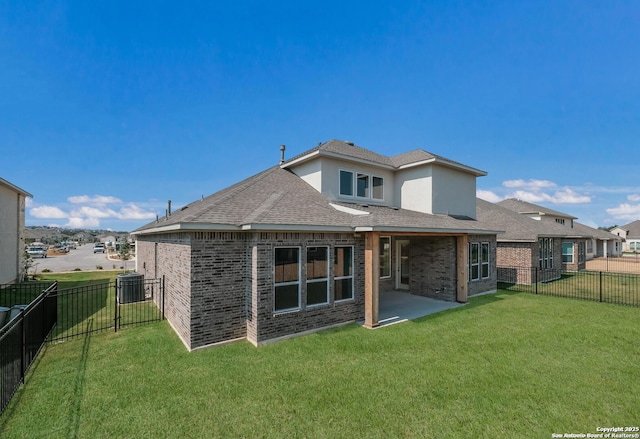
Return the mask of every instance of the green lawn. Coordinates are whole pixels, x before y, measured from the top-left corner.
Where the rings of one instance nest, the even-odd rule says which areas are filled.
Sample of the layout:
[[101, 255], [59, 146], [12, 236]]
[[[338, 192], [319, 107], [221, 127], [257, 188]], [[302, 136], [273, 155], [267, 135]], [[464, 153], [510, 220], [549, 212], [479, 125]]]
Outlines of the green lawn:
[[166, 321], [115, 332], [106, 332], [48, 347], [33, 368], [26, 382], [0, 420], [1, 438], [145, 438], [270, 437], [349, 438], [357, 437], [550, 438], [553, 433], [595, 433], [597, 427], [640, 425], [640, 309], [628, 307], [501, 291], [497, 294], [472, 299], [468, 305], [414, 321], [369, 331], [355, 324], [258, 348], [244, 342], [188, 353]]

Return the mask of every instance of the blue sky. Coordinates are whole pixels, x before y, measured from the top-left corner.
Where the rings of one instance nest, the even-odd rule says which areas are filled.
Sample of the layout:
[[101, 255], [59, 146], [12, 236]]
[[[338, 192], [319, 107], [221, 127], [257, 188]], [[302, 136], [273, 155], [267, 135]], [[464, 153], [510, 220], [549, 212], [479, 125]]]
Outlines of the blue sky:
[[286, 144], [288, 158], [332, 138], [347, 140], [388, 156], [420, 148], [489, 172], [477, 182], [479, 196], [493, 201], [514, 196], [568, 213], [591, 226], [626, 224], [640, 217], [640, 3], [612, 1], [473, 1], [324, 1], [164, 2], [34, 2], [0, 0], [0, 176], [33, 194], [26, 211], [26, 224], [132, 230], [163, 214], [170, 198], [175, 208], [215, 192], [279, 162], [279, 144]]

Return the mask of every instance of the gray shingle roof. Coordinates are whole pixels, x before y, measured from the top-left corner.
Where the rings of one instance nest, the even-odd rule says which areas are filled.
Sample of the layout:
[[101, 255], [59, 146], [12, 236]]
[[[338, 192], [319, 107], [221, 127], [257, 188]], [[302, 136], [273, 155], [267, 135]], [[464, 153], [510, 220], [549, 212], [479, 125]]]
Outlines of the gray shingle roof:
[[[434, 231], [448, 232], [493, 233], [486, 225], [479, 221], [459, 219], [444, 215], [431, 215], [404, 209], [376, 206], [366, 206], [342, 203], [332, 203], [295, 174], [276, 166], [203, 199], [192, 203], [172, 213], [168, 218], [163, 217], [138, 229], [132, 233], [142, 234], [176, 230], [223, 230], [227, 229], [284, 230], [300, 230], [353, 231], [363, 230], [396, 231], [400, 230], [429, 232]], [[354, 215], [335, 208], [332, 204], [360, 211], [368, 215]]]
[[477, 198], [477, 214], [478, 220], [495, 229], [503, 230], [505, 232], [497, 236], [497, 241], [508, 242], [534, 242], [543, 237], [564, 237], [568, 235], [569, 230], [565, 227], [559, 224], [551, 223], [544, 223], [501, 206], [500, 203], [496, 204]]
[[511, 199], [506, 199], [499, 202], [497, 204], [508, 209], [512, 210], [521, 214], [542, 213], [546, 215], [555, 216], [568, 219], [578, 219], [576, 217], [538, 205], [524, 201], [513, 198], [509, 198]]
[[623, 226], [621, 226], [621, 228], [627, 231], [627, 238], [636, 239], [640, 238], [640, 220], [637, 220]]
[[350, 158], [355, 160], [368, 162], [375, 165], [397, 169], [401, 167], [430, 160], [434, 160], [443, 165], [464, 169], [469, 172], [479, 175], [486, 175], [485, 172], [468, 166], [458, 162], [418, 149], [390, 157], [382, 155], [348, 142], [334, 139], [317, 146], [284, 162], [283, 167], [287, 166], [306, 156], [310, 156], [315, 153], [322, 153], [335, 154], [345, 158]]
[[612, 233], [605, 230], [596, 229], [575, 221], [573, 223], [573, 227], [577, 234], [584, 237], [590, 237], [595, 239], [604, 240], [616, 240], [620, 241], [622, 239], [620, 237]]

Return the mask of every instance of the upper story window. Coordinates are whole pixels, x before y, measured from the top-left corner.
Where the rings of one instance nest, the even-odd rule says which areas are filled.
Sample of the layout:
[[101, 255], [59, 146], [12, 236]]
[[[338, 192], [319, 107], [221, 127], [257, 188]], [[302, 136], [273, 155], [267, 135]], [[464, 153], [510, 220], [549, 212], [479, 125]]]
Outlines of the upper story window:
[[353, 172], [348, 171], [340, 170], [340, 187], [339, 191], [340, 195], [353, 196]]
[[355, 184], [355, 196], [358, 198], [380, 200], [384, 199], [384, 178], [362, 173], [356, 173], [354, 179], [354, 172], [344, 170], [340, 170], [340, 174], [339, 185], [340, 183], [339, 194], [342, 196], [354, 196], [354, 182]]
[[563, 224], [564, 226], [565, 222], [565, 219], [561, 218], [557, 218], [555, 219], [556, 223]]

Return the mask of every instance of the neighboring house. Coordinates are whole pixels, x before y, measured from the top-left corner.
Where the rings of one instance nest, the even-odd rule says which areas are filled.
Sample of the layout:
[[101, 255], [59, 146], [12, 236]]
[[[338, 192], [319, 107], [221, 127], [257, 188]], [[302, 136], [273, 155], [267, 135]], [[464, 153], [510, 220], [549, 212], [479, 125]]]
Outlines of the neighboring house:
[[25, 211], [26, 197], [32, 197], [31, 194], [1, 178], [0, 179], [0, 284], [12, 283], [23, 280], [26, 275], [24, 260], [25, 244], [24, 240], [25, 220]]
[[623, 238], [622, 249], [623, 252], [640, 252], [640, 220], [637, 220], [623, 226], [618, 226], [612, 229], [611, 232], [612, 233]]
[[255, 345], [360, 320], [369, 328], [378, 326], [379, 302], [385, 300], [384, 292], [396, 289], [442, 300], [466, 302], [468, 296], [496, 290], [496, 231], [476, 219], [476, 178], [487, 173], [421, 150], [388, 157], [343, 141], [332, 140], [284, 162], [284, 146], [281, 163], [219, 192], [185, 206], [134, 231], [137, 242], [137, 270], [147, 277], [165, 277], [165, 316], [189, 350], [245, 338]]
[[477, 219], [502, 231], [497, 237], [497, 266], [499, 267], [501, 280], [509, 280], [515, 283], [528, 284], [534, 282], [534, 272], [528, 268], [538, 268], [538, 280], [548, 281], [560, 277], [563, 264], [562, 244], [566, 234], [566, 230], [562, 225], [552, 222], [544, 224], [540, 221], [518, 213], [501, 205], [478, 199], [477, 204]]
[[585, 269], [587, 259], [596, 256], [616, 255], [616, 243], [620, 239], [609, 232], [603, 232], [575, 221], [576, 217], [524, 201], [511, 198], [501, 201], [497, 204], [527, 217], [538, 221], [546, 227], [555, 227], [560, 226], [566, 231], [561, 241], [563, 269], [575, 271]]

